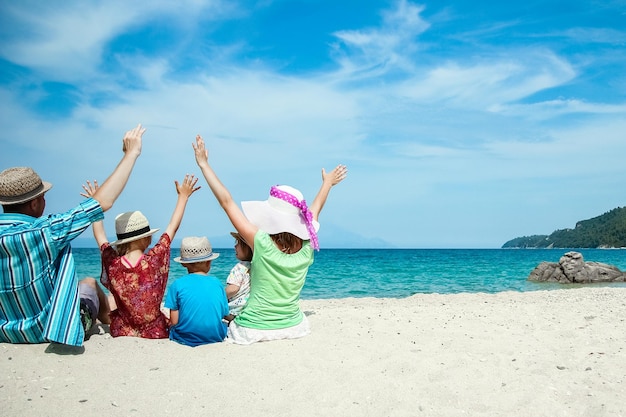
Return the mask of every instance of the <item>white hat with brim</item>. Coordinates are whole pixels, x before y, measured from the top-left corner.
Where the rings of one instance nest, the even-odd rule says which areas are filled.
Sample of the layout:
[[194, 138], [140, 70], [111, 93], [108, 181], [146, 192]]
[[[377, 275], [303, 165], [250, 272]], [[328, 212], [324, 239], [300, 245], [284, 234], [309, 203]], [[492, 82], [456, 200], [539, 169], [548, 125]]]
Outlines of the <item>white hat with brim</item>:
[[175, 262], [186, 264], [203, 262], [207, 261], [211, 261], [219, 257], [221, 254], [212, 252], [212, 247], [209, 241], [206, 237], [187, 237], [182, 240], [180, 250], [181, 256], [173, 258]]
[[116, 233], [118, 240], [117, 240], [109, 244], [114, 245], [119, 245], [141, 239], [152, 235], [160, 229], [151, 229], [147, 219], [140, 211], [134, 211], [132, 212], [126, 212], [117, 216], [115, 220]]
[[46, 181], [42, 181], [38, 174], [31, 168], [27, 167], [13, 167], [0, 172], [0, 205], [11, 205], [24, 203], [32, 200], [42, 195], [52, 188], [52, 184]]
[[[271, 196], [266, 201], [244, 201], [241, 203], [243, 212], [249, 221], [263, 231], [271, 235], [284, 232], [290, 233], [304, 240], [310, 240], [310, 237], [305, 220], [300, 209], [287, 202], [275, 197]], [[277, 188], [292, 195], [300, 201], [304, 200], [301, 192], [294, 188], [289, 186], [279, 185]], [[313, 219], [313, 226], [316, 232], [319, 230], [319, 223]]]

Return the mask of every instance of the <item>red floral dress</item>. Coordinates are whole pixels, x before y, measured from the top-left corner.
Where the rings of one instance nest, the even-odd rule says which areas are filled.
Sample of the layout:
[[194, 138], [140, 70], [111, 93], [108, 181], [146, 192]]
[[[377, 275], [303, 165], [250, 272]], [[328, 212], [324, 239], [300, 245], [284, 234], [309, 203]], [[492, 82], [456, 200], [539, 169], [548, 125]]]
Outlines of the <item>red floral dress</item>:
[[112, 293], [118, 308], [111, 312], [110, 332], [113, 337], [124, 336], [131, 336], [154, 339], [168, 338], [167, 320], [160, 310], [168, 279], [170, 259], [171, 240], [165, 232], [160, 238], [157, 244], [151, 249], [132, 267], [122, 262], [122, 258], [117, 253], [107, 242], [101, 246], [102, 270], [101, 283]]

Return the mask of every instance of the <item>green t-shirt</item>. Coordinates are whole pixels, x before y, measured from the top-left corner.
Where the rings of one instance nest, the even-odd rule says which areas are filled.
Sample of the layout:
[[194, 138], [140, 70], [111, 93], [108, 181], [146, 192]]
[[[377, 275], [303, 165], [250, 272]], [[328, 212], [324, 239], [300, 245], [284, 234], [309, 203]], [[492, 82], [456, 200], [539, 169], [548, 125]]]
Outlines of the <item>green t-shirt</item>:
[[308, 240], [304, 241], [301, 250], [294, 254], [285, 254], [278, 249], [269, 235], [265, 232], [259, 230], [254, 237], [254, 249], [250, 272], [250, 294], [247, 305], [234, 321], [239, 325], [245, 327], [264, 330], [273, 329], [280, 329], [294, 326], [302, 322], [303, 316], [299, 304], [300, 293], [304, 285], [309, 266], [313, 263], [313, 250]]

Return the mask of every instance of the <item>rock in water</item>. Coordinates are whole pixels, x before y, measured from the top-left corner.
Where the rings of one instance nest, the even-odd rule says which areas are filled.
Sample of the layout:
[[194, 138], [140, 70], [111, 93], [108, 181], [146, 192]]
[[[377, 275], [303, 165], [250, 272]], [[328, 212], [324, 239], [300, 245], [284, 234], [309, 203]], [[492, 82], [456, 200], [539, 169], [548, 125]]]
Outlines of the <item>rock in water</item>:
[[541, 262], [529, 275], [528, 280], [542, 282], [575, 283], [623, 282], [626, 282], [626, 273], [612, 265], [596, 262], [585, 262], [581, 253], [573, 251], [564, 254], [560, 259], [558, 263], [552, 262]]

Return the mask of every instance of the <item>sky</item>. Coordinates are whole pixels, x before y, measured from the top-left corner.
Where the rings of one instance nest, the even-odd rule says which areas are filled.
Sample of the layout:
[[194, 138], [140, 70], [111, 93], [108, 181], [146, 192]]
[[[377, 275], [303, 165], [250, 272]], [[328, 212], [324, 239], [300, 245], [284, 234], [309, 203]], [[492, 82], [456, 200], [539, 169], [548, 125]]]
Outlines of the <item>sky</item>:
[[[321, 171], [345, 163], [349, 177], [332, 189], [320, 218], [321, 248], [499, 248], [510, 239], [574, 227], [577, 222], [625, 205], [626, 145], [626, 0], [504, 2], [500, 1], [314, 0], [153, 0], [149, 2], [64, 0], [0, 2], [0, 168], [30, 166], [54, 186], [46, 195], [46, 214], [68, 210], [84, 199], [80, 195], [85, 180], [105, 180], [120, 160], [123, 133], [140, 123], [146, 127], [141, 155], [125, 190], [104, 219], [109, 240], [115, 240], [114, 217], [124, 211], [141, 210], [153, 226], [165, 229], [177, 200], [174, 182], [189, 174], [201, 175], [191, 145], [197, 133], [206, 139], [211, 165], [237, 201], [266, 199], [271, 185], [284, 184], [299, 188], [311, 203], [321, 184]], [[202, 189], [191, 196], [177, 237], [207, 235], [216, 247], [232, 246], [231, 225], [201, 177]], [[91, 243], [90, 229], [80, 237]]]

